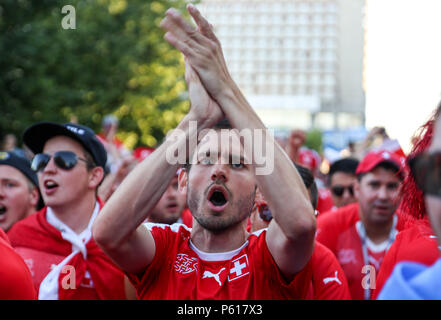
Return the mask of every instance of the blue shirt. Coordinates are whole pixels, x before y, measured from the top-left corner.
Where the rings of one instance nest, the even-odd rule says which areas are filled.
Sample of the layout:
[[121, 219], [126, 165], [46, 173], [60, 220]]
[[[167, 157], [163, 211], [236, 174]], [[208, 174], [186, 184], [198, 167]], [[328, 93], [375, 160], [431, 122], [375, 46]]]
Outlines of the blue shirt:
[[441, 300], [441, 257], [431, 266], [425, 266], [425, 265], [413, 262], [402, 262], [396, 265], [390, 278], [388, 279], [378, 297], [378, 300]]

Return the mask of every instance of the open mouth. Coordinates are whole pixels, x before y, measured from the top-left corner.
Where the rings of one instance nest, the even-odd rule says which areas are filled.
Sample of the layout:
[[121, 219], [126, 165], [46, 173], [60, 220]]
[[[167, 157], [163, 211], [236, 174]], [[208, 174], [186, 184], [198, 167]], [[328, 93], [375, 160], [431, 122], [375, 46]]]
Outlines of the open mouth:
[[4, 217], [5, 217], [6, 211], [7, 213], [7, 207], [5, 206], [6, 205], [0, 204], [0, 219]]
[[177, 203], [173, 202], [171, 203], [170, 203], [165, 207], [168, 209], [174, 210], [178, 207]]
[[51, 180], [48, 180], [44, 182], [44, 184], [45, 188], [50, 190], [55, 188], [58, 187], [58, 184]]
[[228, 201], [228, 197], [227, 193], [224, 188], [215, 186], [209, 192], [208, 196], [208, 200], [216, 207], [221, 207], [225, 205]]

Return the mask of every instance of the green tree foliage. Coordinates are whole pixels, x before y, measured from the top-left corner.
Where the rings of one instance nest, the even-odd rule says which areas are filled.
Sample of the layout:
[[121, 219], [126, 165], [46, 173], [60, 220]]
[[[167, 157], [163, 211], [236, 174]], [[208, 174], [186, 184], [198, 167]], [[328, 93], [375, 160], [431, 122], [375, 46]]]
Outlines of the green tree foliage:
[[323, 146], [322, 137], [323, 135], [321, 131], [316, 129], [311, 129], [313, 130], [308, 131], [306, 135], [306, 140], [305, 144], [308, 148], [316, 150], [320, 155], [323, 151]]
[[[182, 56], [163, 39], [163, 30], [158, 26], [168, 7], [175, 7], [184, 12], [185, 0], [160, 0], [156, 1], [138, 0], [72, 0], [68, 1], [54, 0], [1, 0], [0, 7], [0, 135], [11, 132], [20, 137], [26, 127], [38, 121], [68, 122], [75, 117], [78, 122], [89, 126], [96, 131], [100, 131], [102, 117], [110, 113], [115, 114], [120, 120], [119, 136], [130, 147], [141, 145], [153, 146], [162, 139], [169, 129], [173, 129], [190, 107], [185, 95], [184, 68]], [[64, 5], [72, 5], [75, 9], [76, 29], [64, 29], [61, 22], [66, 15], [61, 12]]]

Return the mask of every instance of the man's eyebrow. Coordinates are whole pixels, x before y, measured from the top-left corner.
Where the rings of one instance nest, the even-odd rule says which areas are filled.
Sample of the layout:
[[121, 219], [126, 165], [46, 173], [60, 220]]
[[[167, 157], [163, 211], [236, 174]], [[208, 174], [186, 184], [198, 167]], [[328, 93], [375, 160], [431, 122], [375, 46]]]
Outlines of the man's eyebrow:
[[4, 178], [0, 178], [0, 181], [3, 182], [11, 182], [18, 183], [19, 181], [20, 180], [10, 177], [6, 177]]
[[239, 163], [245, 163], [245, 157], [242, 155], [239, 156], [231, 154], [229, 156], [229, 160], [231, 160], [231, 162], [239, 160]]

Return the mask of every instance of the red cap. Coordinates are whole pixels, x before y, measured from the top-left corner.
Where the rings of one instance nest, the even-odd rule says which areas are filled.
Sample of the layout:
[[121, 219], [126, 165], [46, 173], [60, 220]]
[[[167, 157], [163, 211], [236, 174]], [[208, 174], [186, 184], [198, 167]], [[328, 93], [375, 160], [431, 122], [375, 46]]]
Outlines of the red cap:
[[396, 155], [396, 154], [389, 151], [383, 150], [371, 152], [366, 155], [359, 164], [356, 170], [356, 175], [366, 173], [371, 171], [381, 163], [386, 162], [392, 163], [399, 169], [399, 173], [402, 179], [404, 178], [405, 174], [405, 169], [404, 164], [401, 158]]
[[302, 148], [299, 152], [298, 159], [298, 164], [299, 164], [313, 171], [317, 170], [321, 162], [320, 156], [318, 154], [315, 150], [306, 148]]
[[133, 152], [133, 156], [140, 162], [142, 161], [148, 156], [155, 150], [154, 148], [146, 147], [137, 147]]

